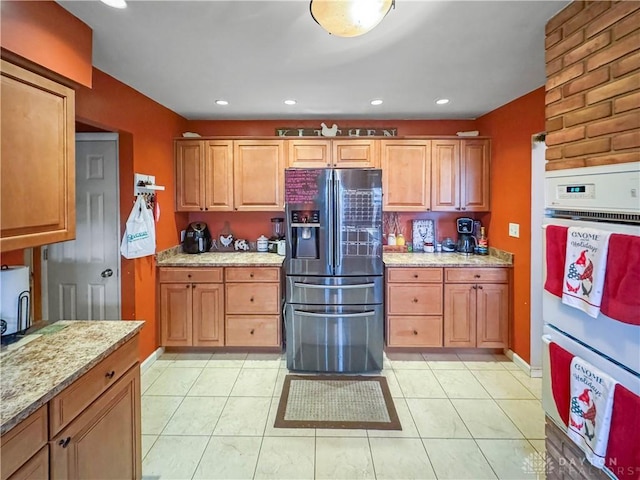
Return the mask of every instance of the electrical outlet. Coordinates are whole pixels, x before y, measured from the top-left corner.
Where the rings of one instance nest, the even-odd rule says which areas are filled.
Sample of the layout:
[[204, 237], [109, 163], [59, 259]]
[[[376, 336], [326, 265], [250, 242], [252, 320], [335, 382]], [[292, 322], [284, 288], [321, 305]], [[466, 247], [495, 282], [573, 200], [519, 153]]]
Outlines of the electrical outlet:
[[519, 224], [515, 223], [509, 223], [509, 236], [519, 238]]

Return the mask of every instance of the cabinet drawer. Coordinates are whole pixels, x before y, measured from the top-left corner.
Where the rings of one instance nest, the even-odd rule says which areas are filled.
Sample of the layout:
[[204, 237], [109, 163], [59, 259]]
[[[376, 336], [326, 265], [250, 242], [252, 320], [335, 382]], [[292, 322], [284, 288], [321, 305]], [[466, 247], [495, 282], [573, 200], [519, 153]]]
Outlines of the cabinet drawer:
[[451, 283], [481, 283], [485, 282], [500, 283], [506, 283], [508, 280], [508, 276], [509, 272], [508, 268], [445, 268], [445, 281]]
[[437, 283], [441, 283], [443, 280], [443, 268], [387, 268], [387, 282], [414, 283], [418, 282]]
[[280, 275], [280, 268], [274, 267], [261, 268], [241, 267], [231, 267], [229, 268], [225, 268], [225, 281], [230, 282], [259, 282], [263, 281], [268, 282], [279, 281]]
[[161, 283], [219, 283], [223, 282], [222, 268], [206, 268], [201, 267], [197, 268], [159, 268], [158, 281]]
[[49, 403], [49, 417], [50, 437], [57, 434], [98, 397], [112, 385], [132, 366], [138, 362], [138, 334], [124, 345], [107, 357], [55, 397]]
[[387, 286], [387, 313], [390, 315], [442, 315], [443, 311], [443, 286], [439, 284], [394, 284]]
[[443, 343], [443, 316], [390, 316], [388, 319], [388, 346], [438, 347], [442, 347]]
[[280, 346], [279, 335], [278, 336], [279, 329], [280, 315], [268, 316], [259, 316], [226, 316], [226, 346]]
[[15, 472], [22, 466], [47, 443], [48, 438], [47, 417], [47, 406], [44, 405], [0, 438], [0, 463], [1, 479], [5, 480]]
[[224, 286], [226, 293], [225, 298], [226, 314], [280, 314], [280, 283], [229, 283]]

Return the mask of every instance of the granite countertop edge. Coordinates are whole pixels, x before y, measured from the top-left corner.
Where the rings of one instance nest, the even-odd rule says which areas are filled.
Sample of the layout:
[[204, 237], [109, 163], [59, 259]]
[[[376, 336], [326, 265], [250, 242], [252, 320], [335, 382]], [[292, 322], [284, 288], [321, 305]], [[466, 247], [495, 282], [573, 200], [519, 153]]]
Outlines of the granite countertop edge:
[[[145, 321], [126, 321], [128, 325], [135, 327], [110, 345], [67, 376], [44, 394], [32, 401], [16, 412], [11, 417], [6, 419], [2, 418], [2, 422], [0, 426], [0, 435], [4, 435], [52, 399], [70, 385], [141, 331]], [[1, 382], [0, 386], [4, 387]]]

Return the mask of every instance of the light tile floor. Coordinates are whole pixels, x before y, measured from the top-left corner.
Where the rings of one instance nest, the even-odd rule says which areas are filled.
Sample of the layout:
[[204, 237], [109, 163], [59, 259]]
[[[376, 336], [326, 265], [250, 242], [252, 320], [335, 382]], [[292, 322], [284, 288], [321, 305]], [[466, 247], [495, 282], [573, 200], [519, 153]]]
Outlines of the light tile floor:
[[535, 479], [544, 477], [537, 471], [544, 454], [544, 414], [540, 404], [541, 380], [528, 377], [503, 355], [477, 354], [399, 354], [386, 356], [382, 374], [386, 377], [403, 427], [403, 431], [299, 429], [275, 429], [273, 424], [284, 379], [288, 373], [283, 354], [192, 354], [165, 354], [145, 371], [142, 377], [143, 478], [148, 479], [443, 479]]

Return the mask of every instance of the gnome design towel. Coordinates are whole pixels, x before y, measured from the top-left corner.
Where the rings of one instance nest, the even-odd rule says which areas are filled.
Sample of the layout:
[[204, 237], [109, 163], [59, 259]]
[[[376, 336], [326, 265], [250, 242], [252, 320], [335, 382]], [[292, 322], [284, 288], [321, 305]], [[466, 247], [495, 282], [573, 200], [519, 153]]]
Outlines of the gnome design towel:
[[570, 408], [569, 423], [567, 434], [584, 452], [590, 463], [599, 468], [603, 467], [606, 454], [613, 408], [615, 387], [617, 382], [608, 375], [597, 369], [587, 362], [577, 356], [572, 359], [570, 370]]
[[596, 318], [600, 312], [607, 258], [609, 238], [612, 233], [589, 228], [570, 227], [568, 230], [566, 256], [563, 282], [562, 297], [563, 303], [586, 312], [589, 316]]

